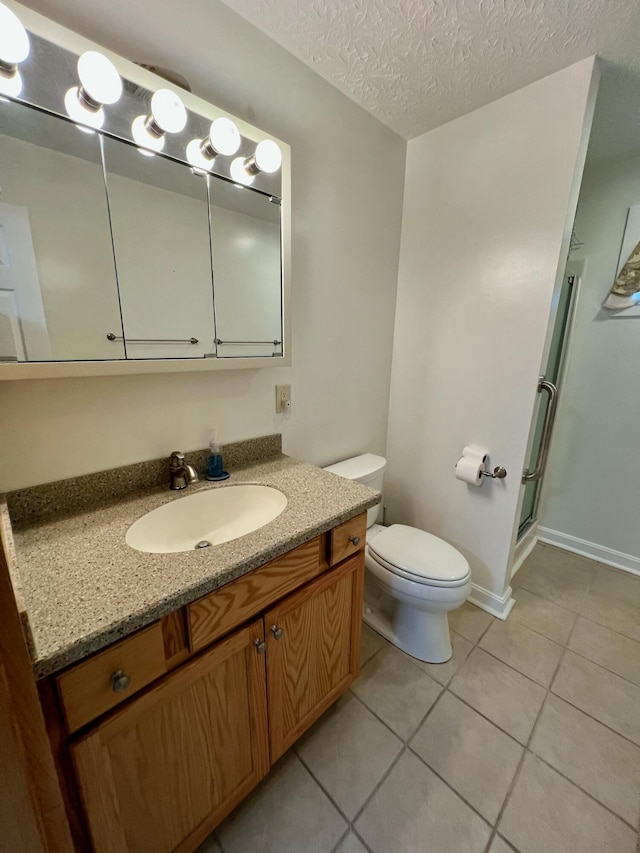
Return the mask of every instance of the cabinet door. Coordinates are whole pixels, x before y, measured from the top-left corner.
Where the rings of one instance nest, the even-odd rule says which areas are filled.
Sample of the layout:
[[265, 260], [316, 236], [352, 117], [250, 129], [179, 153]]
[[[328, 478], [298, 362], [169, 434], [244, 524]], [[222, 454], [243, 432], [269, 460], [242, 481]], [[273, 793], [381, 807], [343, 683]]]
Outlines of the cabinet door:
[[71, 747], [96, 853], [192, 851], [268, 771], [269, 766], [265, 674], [265, 656], [253, 644], [264, 639], [262, 619], [230, 636], [190, 663], [171, 673], [159, 684], [108, 719]]
[[272, 762], [285, 752], [295, 741], [330, 705], [358, 675], [364, 564], [363, 554], [359, 553], [338, 567], [287, 598], [265, 615], [265, 630], [267, 637], [267, 675], [269, 706], [269, 725]]

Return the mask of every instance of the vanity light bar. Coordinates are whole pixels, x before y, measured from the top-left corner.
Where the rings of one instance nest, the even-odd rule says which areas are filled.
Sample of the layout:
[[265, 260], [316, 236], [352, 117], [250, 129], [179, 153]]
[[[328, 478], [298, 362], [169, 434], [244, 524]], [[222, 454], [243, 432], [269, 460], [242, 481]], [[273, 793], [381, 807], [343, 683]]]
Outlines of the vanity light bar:
[[12, 97], [17, 97], [22, 89], [22, 79], [17, 66], [28, 57], [30, 52], [30, 43], [28, 35], [24, 27], [15, 13], [4, 4], [0, 2], [0, 93]]

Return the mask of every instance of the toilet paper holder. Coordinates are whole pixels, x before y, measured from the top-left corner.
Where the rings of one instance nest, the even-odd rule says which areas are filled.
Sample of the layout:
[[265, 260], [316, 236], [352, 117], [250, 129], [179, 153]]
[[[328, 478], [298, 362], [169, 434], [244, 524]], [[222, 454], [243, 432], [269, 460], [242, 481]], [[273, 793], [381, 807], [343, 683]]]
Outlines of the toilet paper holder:
[[480, 474], [485, 477], [495, 479], [503, 479], [507, 476], [507, 472], [505, 468], [501, 466], [496, 466], [492, 472], [484, 470], [480, 470]]

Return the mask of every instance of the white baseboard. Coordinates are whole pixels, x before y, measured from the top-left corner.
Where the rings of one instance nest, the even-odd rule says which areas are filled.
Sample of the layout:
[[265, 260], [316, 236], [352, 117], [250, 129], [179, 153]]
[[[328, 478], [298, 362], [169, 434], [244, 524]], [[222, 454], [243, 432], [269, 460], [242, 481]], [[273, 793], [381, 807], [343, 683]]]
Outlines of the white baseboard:
[[640, 558], [613, 549], [557, 531], [542, 527], [538, 527], [538, 541], [556, 546], [569, 551], [636, 575], [640, 575]]
[[467, 600], [496, 617], [504, 621], [508, 616], [516, 601], [512, 598], [512, 590], [510, 586], [506, 590], [502, 597], [498, 596], [482, 587], [472, 583], [472, 590]]

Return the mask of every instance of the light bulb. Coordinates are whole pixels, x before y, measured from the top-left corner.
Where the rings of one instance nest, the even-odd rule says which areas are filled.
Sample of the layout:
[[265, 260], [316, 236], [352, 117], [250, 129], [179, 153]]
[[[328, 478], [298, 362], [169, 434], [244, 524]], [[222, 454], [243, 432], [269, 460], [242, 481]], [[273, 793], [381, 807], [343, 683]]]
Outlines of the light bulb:
[[81, 124], [98, 129], [102, 127], [105, 116], [104, 111], [100, 106], [97, 110], [88, 107], [81, 101], [78, 87], [73, 87], [66, 91], [64, 101], [67, 112], [71, 119]]
[[16, 66], [28, 57], [30, 50], [30, 44], [28, 35], [24, 27], [15, 13], [2, 3], [0, 3], [0, 64], [8, 71], [14, 71]]
[[233, 160], [230, 167], [230, 173], [231, 177], [236, 183], [248, 186], [252, 184], [255, 176], [247, 171], [246, 166], [246, 160], [242, 157], [238, 157]]
[[22, 90], [23, 82], [20, 73], [16, 70], [11, 74], [6, 74], [0, 70], [0, 94], [15, 98], [19, 96]]
[[198, 170], [209, 171], [214, 163], [214, 158], [205, 156], [202, 152], [201, 144], [202, 144], [200, 139], [193, 139], [188, 144], [186, 148], [186, 154], [188, 162], [194, 169]]
[[162, 151], [165, 140], [164, 133], [157, 135], [149, 130], [146, 116], [140, 115], [133, 120], [132, 125], [132, 135], [135, 142], [143, 148], [151, 149], [153, 151]]
[[257, 145], [253, 159], [258, 170], [267, 173], [274, 173], [280, 168], [282, 161], [282, 155], [279, 147], [275, 141], [267, 139], [262, 141]]
[[88, 106], [97, 108], [117, 102], [121, 96], [123, 88], [121, 77], [112, 62], [104, 56], [96, 51], [87, 51], [80, 56], [77, 66], [78, 74], [81, 84], [80, 97], [88, 101]]
[[160, 89], [153, 94], [151, 101], [151, 115], [148, 120], [154, 132], [171, 133], [180, 133], [187, 124], [187, 112], [182, 101], [178, 95], [169, 89]]
[[241, 143], [241, 137], [238, 129], [234, 122], [230, 119], [225, 117], [219, 117], [213, 121], [210, 128], [208, 141], [209, 145], [215, 154], [221, 154], [226, 156], [230, 156], [236, 153]]

